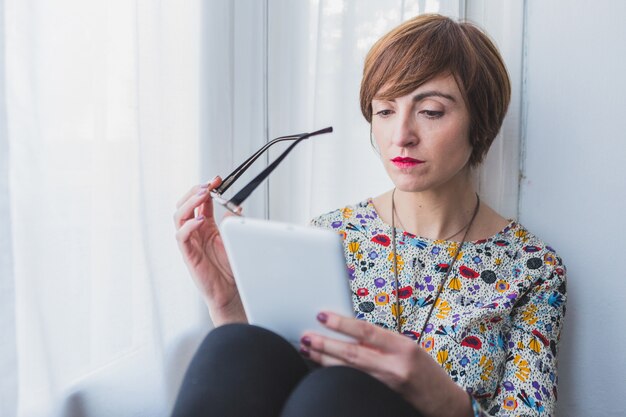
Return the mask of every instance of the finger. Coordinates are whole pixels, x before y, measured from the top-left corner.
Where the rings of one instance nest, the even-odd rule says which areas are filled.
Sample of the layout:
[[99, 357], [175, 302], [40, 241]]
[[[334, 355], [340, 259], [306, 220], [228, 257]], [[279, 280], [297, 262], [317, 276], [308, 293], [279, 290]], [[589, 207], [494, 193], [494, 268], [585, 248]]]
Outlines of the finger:
[[206, 219], [202, 216], [199, 216], [192, 219], [185, 221], [183, 225], [177, 230], [176, 235], [176, 239], [181, 247], [185, 246], [189, 240], [192, 233], [199, 228]]
[[326, 355], [320, 352], [312, 350], [309, 348], [301, 348], [300, 352], [306, 357], [319, 364], [325, 367], [330, 366], [350, 366], [344, 362], [337, 358], [333, 357], [329, 355]]
[[181, 199], [176, 203], [176, 208], [180, 208], [188, 199], [198, 193], [201, 188], [207, 188], [208, 190], [212, 190], [220, 185], [222, 180], [218, 175], [216, 177], [204, 184], [195, 185], [189, 189]]
[[346, 360], [327, 351], [319, 351], [314, 348], [314, 343], [307, 345], [302, 345], [299, 352], [305, 357], [325, 367], [330, 366], [349, 366], [364, 372], [379, 380], [391, 388], [397, 390], [401, 386], [402, 376], [399, 376], [395, 371], [405, 369], [407, 365], [397, 362], [395, 355], [382, 357], [384, 355], [365, 346], [356, 346], [364, 350], [364, 354], [368, 349], [371, 357], [366, 354], [359, 355], [363, 360], [358, 359], [352, 361]]
[[350, 336], [357, 340], [361, 343], [374, 348], [387, 352], [392, 352], [396, 351], [395, 347], [399, 345], [397, 338], [402, 336], [384, 329], [368, 322], [328, 312], [323, 312], [318, 315], [318, 319], [322, 324], [330, 329]]
[[213, 204], [213, 199], [209, 197], [210, 198], [203, 199], [203, 202], [197, 208], [196, 214], [199, 215], [203, 215], [203, 216], [212, 218], [213, 216], [214, 211]]
[[352, 342], [346, 342], [312, 333], [313, 334], [305, 334], [301, 341], [303, 348], [308, 349], [312, 357], [320, 360], [320, 363], [334, 364], [338, 362], [347, 365], [367, 371], [374, 370], [377, 363], [381, 363], [381, 353], [370, 347]]
[[[210, 196], [210, 192], [215, 186], [216, 182], [215, 181], [207, 187], [196, 186], [196, 193], [191, 195], [178, 209], [174, 214], [174, 222], [177, 228], [180, 228], [186, 221], [201, 215], [209, 219], [213, 218], [212, 201]], [[197, 209], [202, 205], [206, 207], [204, 210]]]
[[[206, 189], [200, 189], [197, 194], [190, 197], [174, 214], [174, 222], [177, 229], [181, 227], [187, 221], [197, 216], [196, 212], [196, 208], [201, 205], [203, 201], [210, 198]], [[203, 217], [211, 217], [206, 215]]]
[[[213, 215], [213, 203], [214, 205], [213, 199], [208, 199], [200, 206], [198, 212], [208, 217]], [[222, 218], [222, 222], [226, 218], [232, 216], [241, 216], [243, 211], [242, 207], [238, 207], [237, 212], [239, 214], [234, 214], [230, 209], [226, 209]]]

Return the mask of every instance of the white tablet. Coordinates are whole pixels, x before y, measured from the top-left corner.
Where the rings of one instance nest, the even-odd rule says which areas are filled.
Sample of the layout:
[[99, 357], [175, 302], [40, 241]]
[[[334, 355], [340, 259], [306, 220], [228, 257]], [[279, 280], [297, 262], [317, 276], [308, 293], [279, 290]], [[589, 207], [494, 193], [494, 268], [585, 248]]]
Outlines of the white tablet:
[[310, 330], [344, 340], [351, 340], [340, 334], [328, 330], [317, 321], [316, 316], [322, 309], [351, 317], [355, 316], [341, 238], [336, 232], [308, 226], [298, 226], [290, 224], [232, 216], [225, 219], [219, 227], [247, 317], [250, 323], [269, 329], [297, 346], [304, 331]]

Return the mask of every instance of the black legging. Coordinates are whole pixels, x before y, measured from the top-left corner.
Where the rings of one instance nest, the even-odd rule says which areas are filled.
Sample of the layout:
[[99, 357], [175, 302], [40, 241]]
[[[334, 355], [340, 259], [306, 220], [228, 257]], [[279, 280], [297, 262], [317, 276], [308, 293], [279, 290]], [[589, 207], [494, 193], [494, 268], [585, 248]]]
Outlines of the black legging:
[[330, 416], [334, 417], [369, 416], [420, 417], [419, 413], [398, 394], [376, 379], [363, 372], [347, 367], [316, 367], [306, 362], [293, 346], [283, 338], [265, 329], [250, 325], [232, 324], [219, 327], [210, 332], [197, 351], [186, 373], [172, 413], [172, 417], [195, 416], [238, 417], [309, 417]]

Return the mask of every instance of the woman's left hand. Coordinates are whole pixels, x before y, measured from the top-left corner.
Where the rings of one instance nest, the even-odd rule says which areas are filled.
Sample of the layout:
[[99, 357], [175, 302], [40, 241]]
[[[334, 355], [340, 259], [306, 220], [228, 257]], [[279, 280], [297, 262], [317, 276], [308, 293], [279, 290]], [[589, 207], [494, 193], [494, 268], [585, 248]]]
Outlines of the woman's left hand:
[[468, 396], [423, 349], [417, 346], [415, 342], [407, 337], [364, 321], [327, 312], [323, 312], [318, 315], [318, 319], [327, 328], [354, 338], [356, 342], [347, 342], [309, 332], [305, 333], [301, 339], [301, 353], [323, 366], [344, 365], [358, 369], [376, 378], [400, 394], [425, 416], [473, 416], [471, 404]]

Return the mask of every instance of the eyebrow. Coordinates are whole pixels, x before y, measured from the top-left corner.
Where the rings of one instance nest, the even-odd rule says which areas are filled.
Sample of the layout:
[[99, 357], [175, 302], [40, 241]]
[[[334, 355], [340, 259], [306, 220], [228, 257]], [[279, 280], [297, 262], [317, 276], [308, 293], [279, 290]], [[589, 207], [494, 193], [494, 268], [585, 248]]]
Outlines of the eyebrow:
[[[432, 97], [441, 97], [449, 100], [455, 103], [458, 101], [453, 96], [436, 90], [431, 90], [433, 91], [428, 91], [420, 93], [412, 97], [412, 101], [415, 103], [419, 102], [427, 98]], [[395, 98], [391, 99], [387, 99], [376, 97], [372, 99], [375, 100], [388, 101], [395, 102]]]
[[418, 102], [424, 100], [425, 98], [432, 97], [441, 97], [449, 100], [456, 103], [456, 99], [452, 96], [448, 94], [443, 93], [439, 91], [425, 91], [427, 92], [420, 93], [414, 96], [413, 95], [412, 101], [414, 102]]

